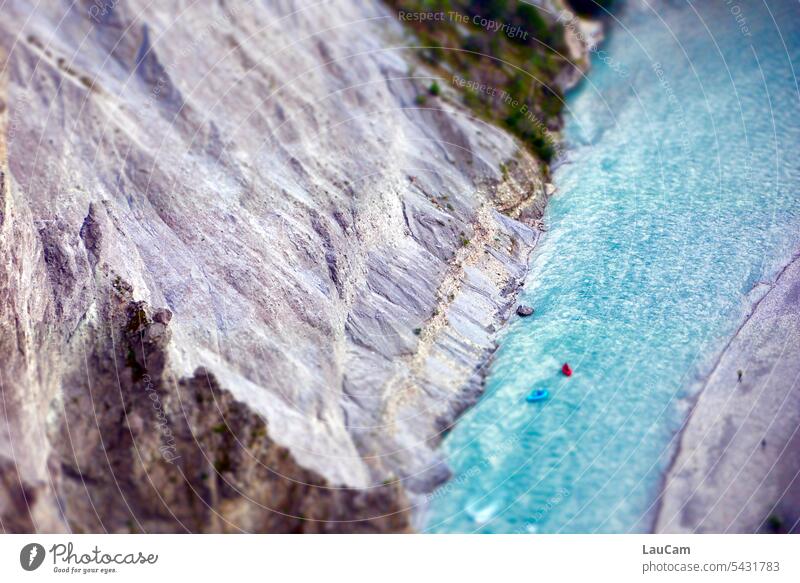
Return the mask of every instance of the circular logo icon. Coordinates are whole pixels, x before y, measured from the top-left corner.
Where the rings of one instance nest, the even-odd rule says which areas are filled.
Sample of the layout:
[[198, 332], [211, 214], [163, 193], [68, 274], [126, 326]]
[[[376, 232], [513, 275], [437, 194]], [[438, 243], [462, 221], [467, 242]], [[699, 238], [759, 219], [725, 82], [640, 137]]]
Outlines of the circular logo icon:
[[20, 553], [20, 563], [23, 569], [27, 571], [33, 571], [40, 567], [45, 558], [45, 550], [43, 546], [37, 543], [30, 543], [23, 547]]

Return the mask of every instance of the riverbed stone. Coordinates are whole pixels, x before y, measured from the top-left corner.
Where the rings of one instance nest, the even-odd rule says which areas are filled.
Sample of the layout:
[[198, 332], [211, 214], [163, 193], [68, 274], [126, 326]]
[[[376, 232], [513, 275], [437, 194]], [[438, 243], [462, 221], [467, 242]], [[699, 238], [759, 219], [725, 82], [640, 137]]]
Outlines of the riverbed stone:
[[521, 304], [517, 308], [516, 313], [521, 317], [526, 317], [530, 316], [534, 313], [534, 309], [529, 306]]

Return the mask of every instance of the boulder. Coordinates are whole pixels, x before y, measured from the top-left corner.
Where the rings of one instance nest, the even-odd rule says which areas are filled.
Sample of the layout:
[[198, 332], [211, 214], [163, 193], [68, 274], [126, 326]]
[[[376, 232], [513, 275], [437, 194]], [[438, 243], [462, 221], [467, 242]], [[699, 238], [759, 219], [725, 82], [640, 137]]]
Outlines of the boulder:
[[519, 305], [516, 311], [517, 314], [522, 317], [526, 317], [532, 315], [534, 311], [532, 307], [524, 305]]

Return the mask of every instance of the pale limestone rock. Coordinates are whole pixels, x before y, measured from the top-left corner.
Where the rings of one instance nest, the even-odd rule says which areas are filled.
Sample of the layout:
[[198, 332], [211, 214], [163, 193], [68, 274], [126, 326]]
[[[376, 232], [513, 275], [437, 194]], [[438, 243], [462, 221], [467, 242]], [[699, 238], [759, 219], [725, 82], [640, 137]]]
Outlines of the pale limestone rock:
[[[5, 411], [0, 427], [0, 516], [7, 531], [113, 529], [182, 530], [162, 506], [181, 516], [197, 515], [191, 530], [311, 530], [308, 521], [253, 515], [244, 499], [322, 520], [356, 516], [367, 530], [404, 530], [409, 510], [403, 491], [417, 498], [449, 475], [435, 448], [444, 429], [481, 394], [482, 367], [494, 348], [494, 333], [510, 311], [538, 232], [505, 214], [534, 223], [546, 200], [539, 164], [511, 137], [444, 99], [435, 111], [413, 108], [418, 88], [407, 77], [415, 54], [398, 47], [404, 33], [376, 1], [344, 0], [326, 9], [301, 1], [182, 4], [174, 10], [132, 0], [99, 11], [93, 2], [6, 5], [0, 27], [0, 47], [8, 56], [1, 92], [3, 111], [0, 271], [2, 360], [0, 369]], [[227, 468], [208, 479], [192, 467], [191, 485], [205, 484], [198, 500], [183, 495], [159, 445], [140, 374], [150, 373], [186, 457], [198, 455], [185, 432], [199, 431], [211, 460], [226, 446], [235, 450]], [[219, 441], [201, 407], [181, 408], [179, 397], [206, 399], [217, 394], [238, 416], [231, 433], [247, 432], [247, 447]], [[297, 472], [313, 485], [269, 481], [255, 460]], [[88, 478], [99, 515], [76, 497]], [[397, 521], [364, 514], [368, 507], [391, 510]], [[136, 335], [154, 356], [147, 364], [133, 342]], [[326, 485], [351, 487], [342, 499], [330, 494]], [[328, 530], [357, 530], [357, 524], [331, 522]], [[217, 513], [193, 513], [191, 504], [208, 504]], [[145, 485], [158, 482], [164, 505]], [[227, 494], [226, 472], [239, 490]]]

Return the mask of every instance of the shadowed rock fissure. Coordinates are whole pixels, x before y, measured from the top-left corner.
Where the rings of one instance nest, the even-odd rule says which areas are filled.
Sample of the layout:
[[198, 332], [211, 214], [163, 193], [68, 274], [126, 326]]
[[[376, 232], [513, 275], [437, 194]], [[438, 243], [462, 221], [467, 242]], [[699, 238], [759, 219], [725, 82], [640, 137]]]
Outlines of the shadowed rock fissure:
[[358, 532], [402, 531], [409, 523], [399, 485], [382, 485], [371, 489], [333, 488], [320, 476], [299, 466], [287, 448], [279, 446], [269, 437], [266, 422], [220, 387], [212, 373], [200, 368], [190, 377], [177, 379], [170, 375], [166, 347], [170, 341], [169, 310], [152, 310], [143, 302], [133, 301], [131, 287], [115, 277], [100, 326], [87, 326], [84, 331], [87, 371], [77, 371], [64, 385], [62, 416], [50, 437], [55, 449], [50, 459], [68, 523], [74, 531], [101, 532], [183, 532], [334, 532], [344, 530]]

